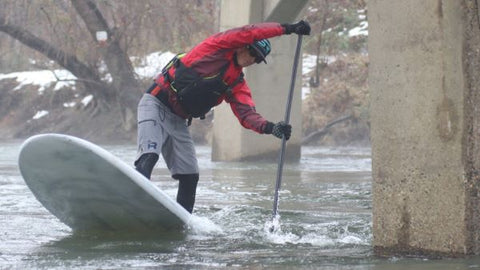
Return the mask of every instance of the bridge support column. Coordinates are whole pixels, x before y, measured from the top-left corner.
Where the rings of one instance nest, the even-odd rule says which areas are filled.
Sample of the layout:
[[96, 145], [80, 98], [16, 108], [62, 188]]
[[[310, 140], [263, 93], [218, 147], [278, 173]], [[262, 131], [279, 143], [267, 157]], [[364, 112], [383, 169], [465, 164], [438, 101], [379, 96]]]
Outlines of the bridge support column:
[[369, 0], [369, 44], [370, 68], [369, 81], [371, 97], [371, 120], [373, 195], [373, 243], [376, 254], [413, 253], [453, 255], [479, 254], [480, 248], [480, 84], [480, 29], [476, 1], [463, 0], [455, 1], [429, 0], [421, 1], [411, 0], [399, 1]]
[[[272, 51], [267, 58], [268, 65], [263, 64], [255, 65], [245, 69], [245, 76], [252, 93], [256, 106], [257, 111], [269, 121], [276, 122], [283, 120], [287, 101], [297, 36], [292, 35], [271, 38]], [[250, 130], [244, 129], [233, 114], [228, 104], [224, 103], [215, 108], [212, 149], [212, 160], [230, 161], [256, 159], [277, 160], [280, 141], [271, 135], [260, 135]], [[291, 1], [294, 7], [286, 15], [284, 6], [289, 4], [289, 1], [229, 0], [222, 0], [221, 5], [220, 31], [252, 23], [264, 21], [269, 15], [274, 14], [274, 21], [283, 22], [292, 22], [307, 1]], [[287, 144], [286, 160], [300, 160], [300, 144], [302, 135], [301, 128], [301, 63], [297, 73], [295, 92], [292, 107], [291, 122], [293, 129], [293, 134]], [[279, 6], [283, 8], [278, 11], [274, 8]], [[298, 3], [303, 3], [300, 7]]]

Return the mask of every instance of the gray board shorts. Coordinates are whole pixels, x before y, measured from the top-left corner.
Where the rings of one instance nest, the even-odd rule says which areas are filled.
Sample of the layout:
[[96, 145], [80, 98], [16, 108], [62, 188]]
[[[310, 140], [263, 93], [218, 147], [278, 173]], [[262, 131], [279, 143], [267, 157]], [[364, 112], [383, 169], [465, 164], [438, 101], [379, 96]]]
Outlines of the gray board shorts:
[[139, 103], [137, 111], [138, 129], [137, 145], [138, 145], [137, 161], [142, 154], [151, 153], [162, 154], [166, 164], [172, 175], [177, 174], [193, 174], [199, 172], [194, 144], [189, 132], [186, 120], [175, 114], [166, 106], [155, 97], [149, 94], [144, 94]]

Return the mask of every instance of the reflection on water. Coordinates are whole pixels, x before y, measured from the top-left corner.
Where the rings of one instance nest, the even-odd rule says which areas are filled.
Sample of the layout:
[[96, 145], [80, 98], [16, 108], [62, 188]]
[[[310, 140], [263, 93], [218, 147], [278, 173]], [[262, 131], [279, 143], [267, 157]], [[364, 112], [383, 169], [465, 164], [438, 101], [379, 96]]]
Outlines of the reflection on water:
[[[29, 269], [60, 269], [73, 268], [86, 269], [125, 268], [214, 269], [227, 268], [272, 269], [433, 269], [472, 269], [480, 266], [480, 260], [474, 259], [430, 261], [421, 259], [393, 258], [379, 259], [372, 254], [371, 207], [371, 165], [369, 148], [328, 148], [306, 147], [302, 149], [302, 157], [299, 163], [285, 165], [279, 203], [280, 225], [277, 231], [270, 233], [268, 229], [271, 216], [277, 164], [272, 163], [234, 162], [211, 162], [209, 147], [197, 147], [201, 172], [195, 213], [202, 226], [187, 229], [186, 233], [176, 233], [149, 235], [76, 235], [42, 207], [27, 188], [19, 174], [16, 162], [20, 143], [0, 143], [0, 268]], [[176, 182], [171, 179], [161, 160], [153, 173], [153, 182], [173, 198], [176, 193]], [[131, 165], [135, 155], [135, 147], [131, 145], [109, 145], [104, 147]]]

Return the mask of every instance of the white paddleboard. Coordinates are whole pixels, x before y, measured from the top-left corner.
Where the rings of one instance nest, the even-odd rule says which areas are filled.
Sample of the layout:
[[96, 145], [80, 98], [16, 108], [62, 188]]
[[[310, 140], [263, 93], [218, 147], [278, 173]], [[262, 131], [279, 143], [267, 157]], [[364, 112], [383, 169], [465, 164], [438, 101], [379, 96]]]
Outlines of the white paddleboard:
[[61, 221], [76, 231], [116, 231], [139, 232], [158, 230], [180, 230], [190, 221], [192, 215], [170, 197], [132, 167], [102, 148], [92, 143], [75, 137], [58, 134], [42, 134], [27, 139], [22, 145], [19, 156], [19, 167], [24, 180], [35, 196], [43, 205], [47, 209]]

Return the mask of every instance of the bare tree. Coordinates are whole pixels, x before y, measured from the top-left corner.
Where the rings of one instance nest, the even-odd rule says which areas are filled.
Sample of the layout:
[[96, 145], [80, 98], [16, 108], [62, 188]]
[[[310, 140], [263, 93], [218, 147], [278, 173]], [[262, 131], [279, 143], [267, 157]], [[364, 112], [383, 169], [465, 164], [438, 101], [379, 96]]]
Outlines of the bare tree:
[[[119, 118], [125, 131], [133, 130], [135, 123], [134, 113], [137, 102], [141, 95], [142, 88], [130, 61], [129, 54], [143, 55], [147, 52], [172, 50], [180, 52], [187, 49], [202, 38], [216, 30], [214, 23], [216, 0], [204, 1], [172, 0], [158, 1], [152, 0], [130, 1], [59, 0], [40, 0], [36, 1], [24, 0], [5, 0], [0, 2], [0, 31], [8, 35], [15, 40], [47, 57], [74, 74], [84, 87], [84, 91], [95, 96], [96, 103], [92, 108], [97, 113], [120, 109]], [[108, 37], [105, 46], [99, 46], [96, 37], [98, 31], [105, 31]], [[112, 80], [105, 80], [106, 74]], [[101, 69], [104, 65], [107, 69]]]
[[139, 84], [135, 78], [132, 66], [125, 51], [121, 48], [118, 37], [114, 29], [109, 26], [102, 14], [94, 2], [90, 0], [71, 0], [71, 2], [93, 38], [95, 38], [97, 31], [106, 31], [108, 35], [107, 45], [101, 51], [103, 58], [112, 77], [112, 83], [108, 84], [101, 80], [97, 70], [93, 67], [80, 61], [76, 56], [65, 51], [61, 47], [51, 43], [21, 27], [10, 23], [5, 14], [0, 14], [0, 30], [25, 45], [43, 54], [75, 75], [78, 79], [85, 87], [86, 91], [91, 93], [103, 100], [102, 105], [106, 105], [108, 101], [112, 101], [122, 109], [122, 119], [125, 130], [130, 130], [134, 127], [135, 121], [134, 116], [134, 109], [139, 93]]
[[132, 106], [136, 104], [137, 99], [140, 87], [135, 77], [131, 63], [127, 55], [120, 45], [120, 38], [118, 33], [113, 29], [109, 27], [105, 19], [100, 11], [93, 1], [89, 0], [70, 0], [85, 24], [93, 39], [95, 39], [97, 31], [105, 31], [107, 34], [107, 45], [101, 51], [103, 58], [112, 77], [112, 85], [110, 88], [114, 88], [114, 93], [111, 95], [123, 111], [124, 128], [129, 131], [135, 123], [135, 120]]

